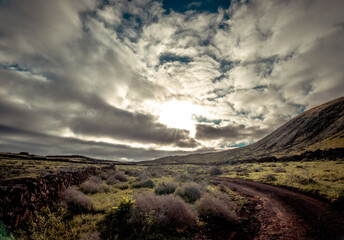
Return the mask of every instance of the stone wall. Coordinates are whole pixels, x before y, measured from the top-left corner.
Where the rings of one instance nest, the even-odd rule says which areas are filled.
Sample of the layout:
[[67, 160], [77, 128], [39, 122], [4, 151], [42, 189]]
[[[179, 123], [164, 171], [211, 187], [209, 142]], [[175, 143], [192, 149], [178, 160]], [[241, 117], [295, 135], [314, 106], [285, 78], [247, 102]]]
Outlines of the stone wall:
[[44, 206], [48, 206], [55, 202], [57, 202], [61, 193], [67, 188], [72, 185], [78, 185], [87, 180], [88, 177], [95, 174], [96, 168], [94, 167], [87, 167], [89, 168], [79, 169], [74, 171], [64, 172], [48, 175], [44, 177], [30, 178], [25, 178], [1, 181], [0, 184], [0, 218], [11, 230], [15, 229], [35, 211], [40, 209]]

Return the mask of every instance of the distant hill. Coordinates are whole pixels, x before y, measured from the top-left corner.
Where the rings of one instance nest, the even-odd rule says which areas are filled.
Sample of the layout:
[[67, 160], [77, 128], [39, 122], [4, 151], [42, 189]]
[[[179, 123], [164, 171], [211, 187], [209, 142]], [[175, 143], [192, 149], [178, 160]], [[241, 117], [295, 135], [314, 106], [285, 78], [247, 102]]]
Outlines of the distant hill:
[[193, 154], [185, 156], [170, 156], [154, 160], [152, 161], [155, 163], [216, 163], [238, 160], [242, 160], [255, 158], [256, 159], [270, 157], [282, 157], [295, 155], [299, 155], [303, 153], [319, 149], [324, 150], [340, 148], [344, 148], [344, 96], [311, 109], [295, 117], [267, 136], [255, 143], [245, 147], [218, 152], [214, 152], [202, 154]]

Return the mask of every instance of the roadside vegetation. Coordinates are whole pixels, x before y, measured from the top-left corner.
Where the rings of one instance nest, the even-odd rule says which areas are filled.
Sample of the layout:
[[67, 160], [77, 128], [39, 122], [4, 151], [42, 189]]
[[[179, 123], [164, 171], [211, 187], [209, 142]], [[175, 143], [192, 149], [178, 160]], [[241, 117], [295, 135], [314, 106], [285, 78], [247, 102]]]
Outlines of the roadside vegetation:
[[235, 178], [240, 178], [263, 182], [275, 185], [286, 186], [294, 188], [317, 195], [319, 195], [331, 201], [335, 201], [340, 199], [344, 199], [344, 161], [326, 161], [323, 160], [319, 161], [311, 161], [289, 162], [243, 164], [224, 167], [224, 172], [221, 176]]

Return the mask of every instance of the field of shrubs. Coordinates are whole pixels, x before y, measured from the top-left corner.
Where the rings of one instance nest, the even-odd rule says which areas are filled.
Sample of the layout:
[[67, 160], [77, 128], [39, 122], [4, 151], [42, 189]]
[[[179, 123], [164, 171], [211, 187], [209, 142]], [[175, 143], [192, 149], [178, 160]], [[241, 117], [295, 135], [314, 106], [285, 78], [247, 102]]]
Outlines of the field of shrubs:
[[85, 182], [79, 186], [71, 186], [64, 192], [56, 206], [43, 209], [30, 219], [24, 227], [15, 232], [16, 239], [90, 239], [94, 240], [99, 239], [203, 239], [207, 236], [211, 239], [226, 239], [235, 232], [240, 231], [241, 224], [244, 220], [237, 215], [245, 208], [246, 200], [234, 193], [228, 187], [212, 185], [209, 181], [209, 177], [223, 173], [220, 168], [203, 168], [195, 166], [180, 165], [176, 166], [149, 167], [139, 166], [118, 166], [112, 170], [99, 170], [96, 175], [91, 177]]
[[[97, 164], [92, 164], [88, 162], [83, 159], [72, 158], [67, 161], [56, 161], [56, 158], [50, 161], [47, 160], [31, 159], [26, 155], [23, 156], [29, 159], [23, 159], [19, 158], [24, 155], [14, 154], [8, 154], [0, 153], [0, 180], [19, 178], [35, 177], [40, 176], [44, 176], [49, 174], [67, 171], [94, 166], [95, 167], [100, 167], [105, 165]], [[44, 157], [38, 156], [36, 156], [42, 158]]]
[[224, 185], [214, 185], [211, 180], [211, 176], [217, 176], [248, 179], [278, 185], [288, 186], [320, 195], [332, 201], [344, 198], [344, 161], [316, 161], [308, 162], [261, 163], [215, 166], [217, 167], [189, 165], [144, 166], [136, 165], [128, 166], [117, 165], [113, 169], [97, 170], [97, 173], [79, 186], [70, 186], [62, 195], [56, 205], [49, 208], [44, 208], [28, 221], [24, 226], [7, 239], [27, 240], [48, 239], [79, 239], [83, 240], [114, 239], [230, 239], [233, 234], [240, 235], [241, 230], [245, 225], [249, 202]]

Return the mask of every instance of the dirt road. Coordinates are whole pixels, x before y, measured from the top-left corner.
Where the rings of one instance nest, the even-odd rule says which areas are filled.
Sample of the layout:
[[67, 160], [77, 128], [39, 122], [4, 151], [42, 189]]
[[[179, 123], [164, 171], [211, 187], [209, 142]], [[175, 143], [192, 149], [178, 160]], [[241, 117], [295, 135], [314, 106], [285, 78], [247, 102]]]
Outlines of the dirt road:
[[340, 240], [344, 239], [344, 215], [343, 211], [335, 210], [328, 204], [297, 192], [278, 187], [256, 182], [246, 180], [217, 177], [211, 178], [214, 183], [224, 184], [239, 194], [246, 197], [253, 202], [253, 213], [250, 217], [251, 219], [250, 223], [255, 225], [255, 233], [253, 238], [261, 240], [288, 239], [322, 239], [327, 240], [336, 239]]

